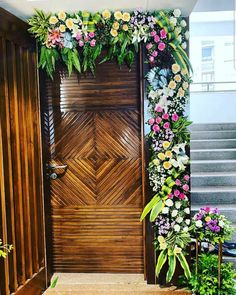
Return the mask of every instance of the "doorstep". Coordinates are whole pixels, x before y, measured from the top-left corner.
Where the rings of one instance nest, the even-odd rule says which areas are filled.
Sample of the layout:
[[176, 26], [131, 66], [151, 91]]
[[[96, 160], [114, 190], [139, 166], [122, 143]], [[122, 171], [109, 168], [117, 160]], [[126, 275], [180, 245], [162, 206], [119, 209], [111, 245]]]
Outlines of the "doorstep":
[[172, 294], [181, 295], [187, 295], [192, 294], [184, 289], [177, 289], [174, 287], [166, 288], [162, 288], [157, 285], [147, 285], [143, 278], [143, 274], [105, 274], [87, 273], [89, 274], [81, 273], [56, 273], [53, 278], [59, 276], [58, 282], [55, 288], [51, 288], [47, 289], [44, 295], [123, 295], [147, 295], [174, 295]]

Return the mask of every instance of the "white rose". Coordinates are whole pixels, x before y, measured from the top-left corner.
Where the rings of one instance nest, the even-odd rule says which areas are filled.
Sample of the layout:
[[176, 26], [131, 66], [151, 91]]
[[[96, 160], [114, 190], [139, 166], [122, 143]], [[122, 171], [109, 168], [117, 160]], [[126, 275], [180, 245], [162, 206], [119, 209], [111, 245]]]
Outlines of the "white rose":
[[185, 38], [188, 40], [190, 36], [190, 35], [189, 31], [186, 31], [185, 34]]
[[171, 215], [172, 217], [176, 217], [178, 213], [178, 210], [173, 210]]
[[180, 17], [181, 13], [181, 10], [179, 9], [175, 9], [173, 12], [174, 16], [176, 17]]
[[186, 27], [187, 25], [186, 21], [184, 20], [183, 19], [180, 23], [182, 27]]
[[181, 42], [182, 42], [182, 35], [179, 35], [177, 38], [178, 41]]
[[184, 233], [185, 232], [188, 232], [189, 230], [189, 226], [188, 228], [187, 226], [183, 228]]
[[190, 209], [189, 208], [185, 208], [184, 211], [186, 214], [190, 214]]
[[219, 225], [222, 229], [224, 227], [224, 223], [221, 219], [219, 222]]
[[174, 227], [174, 229], [177, 233], [178, 232], [180, 231], [180, 227], [177, 223]]
[[180, 209], [181, 205], [182, 205], [181, 202], [176, 202], [175, 205], [176, 209]]
[[162, 211], [163, 214], [168, 214], [169, 212], [169, 208], [168, 207], [164, 207]]
[[187, 225], [190, 225], [190, 221], [191, 223], [190, 219], [186, 219], [185, 222]]
[[174, 17], [170, 17], [170, 20], [169, 18], [171, 25], [172, 23], [175, 27], [177, 23], [177, 19]]
[[172, 207], [173, 205], [173, 201], [170, 199], [169, 198], [166, 202], [166, 204], [168, 207]]
[[202, 227], [203, 224], [201, 220], [197, 220], [199, 221], [196, 221], [196, 227], [200, 227], [198, 228]]
[[183, 219], [182, 217], [178, 217], [176, 220], [177, 223], [180, 223], [184, 220]]
[[187, 48], [187, 43], [185, 42], [183, 42], [181, 46], [184, 50], [185, 49]]

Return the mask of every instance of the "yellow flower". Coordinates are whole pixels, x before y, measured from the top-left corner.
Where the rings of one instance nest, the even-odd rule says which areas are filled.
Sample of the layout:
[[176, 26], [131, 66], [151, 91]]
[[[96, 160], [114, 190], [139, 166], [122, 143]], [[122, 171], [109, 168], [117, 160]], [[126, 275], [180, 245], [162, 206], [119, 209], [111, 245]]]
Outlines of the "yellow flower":
[[182, 69], [181, 72], [182, 75], [186, 76], [188, 73], [189, 72], [185, 69]]
[[211, 216], [210, 218], [209, 216], [205, 218], [206, 223], [207, 222], [211, 221]]
[[177, 75], [175, 75], [174, 79], [176, 82], [180, 82], [181, 81], [181, 77], [178, 73]]
[[172, 72], [175, 74], [179, 72], [180, 70], [180, 66], [177, 64], [173, 64], [172, 67]]
[[118, 34], [117, 30], [113, 29], [112, 28], [110, 32], [113, 37], [116, 37]]
[[58, 13], [58, 18], [63, 21], [66, 19], [66, 13], [63, 11], [62, 11]]
[[162, 236], [158, 236], [158, 242], [161, 243], [165, 243], [165, 238]]
[[154, 165], [158, 166], [160, 163], [161, 162], [157, 159], [154, 159], [153, 162]]
[[69, 19], [66, 20], [66, 25], [69, 29], [73, 29], [74, 25], [74, 24], [73, 20], [69, 18]]
[[175, 246], [174, 250], [174, 254], [180, 254], [182, 251], [183, 250], [179, 247]]
[[165, 154], [166, 157], [171, 158], [172, 158], [172, 152], [170, 151], [166, 151]]
[[51, 16], [49, 20], [49, 23], [53, 25], [57, 23], [58, 22], [58, 18], [55, 16]]
[[122, 19], [123, 15], [122, 15], [121, 11], [116, 11], [114, 14], [115, 19], [118, 20]]
[[167, 243], [165, 241], [164, 243], [160, 243], [160, 250], [165, 250], [167, 247]]
[[66, 31], [66, 29], [65, 25], [61, 24], [59, 27], [60, 32], [62, 32], [62, 33]]
[[185, 92], [181, 86], [178, 91], [178, 92], [177, 96], [180, 97], [184, 97], [185, 93]]
[[188, 82], [185, 81], [183, 84], [183, 89], [186, 90], [187, 90], [189, 86]]
[[123, 13], [122, 20], [126, 22], [128, 22], [130, 19], [130, 14], [128, 12], [124, 12], [126, 13]]
[[160, 153], [159, 152], [158, 157], [160, 160], [165, 160], [165, 156], [164, 153]]
[[163, 167], [167, 170], [170, 169], [172, 165], [171, 164], [170, 162], [166, 161], [163, 163]]
[[168, 149], [169, 145], [170, 147], [170, 142], [166, 141], [164, 141], [163, 144], [164, 149]]
[[106, 9], [106, 11], [105, 9], [102, 13], [103, 18], [106, 20], [106, 19], [110, 19], [111, 15], [111, 12], [110, 11]]
[[129, 27], [128, 29], [128, 25], [124, 24], [122, 28], [123, 28], [124, 31], [128, 31]]
[[118, 22], [114, 22], [112, 27], [114, 28], [112, 29], [118, 30], [119, 28], [119, 23]]
[[176, 82], [172, 80], [169, 82], [168, 88], [169, 86], [169, 88], [174, 90], [176, 87]]

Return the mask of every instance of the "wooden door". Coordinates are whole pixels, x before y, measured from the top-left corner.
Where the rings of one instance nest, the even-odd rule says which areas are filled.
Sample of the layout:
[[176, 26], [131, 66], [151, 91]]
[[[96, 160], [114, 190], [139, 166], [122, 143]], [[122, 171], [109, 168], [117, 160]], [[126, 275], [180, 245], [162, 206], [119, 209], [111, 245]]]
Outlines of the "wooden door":
[[131, 71], [125, 66], [120, 69], [114, 61], [97, 66], [96, 77], [89, 74], [79, 77], [74, 73], [70, 78], [58, 73], [53, 81], [45, 79], [42, 89], [42, 99], [44, 119], [45, 141], [45, 152], [51, 165], [68, 165], [68, 169], [63, 177], [51, 181], [50, 188], [50, 197], [52, 220], [52, 245], [53, 269], [57, 272], [105, 272], [142, 273], [144, 269], [143, 239], [143, 227], [139, 220], [143, 206], [142, 153], [142, 145], [140, 99], [140, 81], [139, 64], [137, 60]]
[[26, 23], [0, 8], [0, 237], [4, 243], [12, 244], [14, 249], [5, 260], [0, 257], [0, 295], [22, 294], [33, 295], [42, 294], [42, 290], [46, 288], [46, 272], [43, 205], [42, 182], [41, 133], [38, 87], [37, 56], [35, 42], [29, 36]]

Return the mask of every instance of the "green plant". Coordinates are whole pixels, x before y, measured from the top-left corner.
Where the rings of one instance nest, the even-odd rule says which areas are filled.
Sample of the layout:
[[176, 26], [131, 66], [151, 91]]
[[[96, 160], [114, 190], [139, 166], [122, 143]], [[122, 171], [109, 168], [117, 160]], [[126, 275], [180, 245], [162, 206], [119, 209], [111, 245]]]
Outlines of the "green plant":
[[0, 257], [6, 258], [8, 254], [13, 248], [13, 246], [12, 245], [4, 244], [3, 243], [1, 239], [0, 240]]
[[[181, 279], [181, 283], [188, 287], [194, 294], [199, 295], [236, 295], [235, 283], [236, 273], [233, 267], [232, 263], [221, 263], [221, 285], [219, 290], [218, 285], [218, 259], [217, 255], [205, 254], [199, 255], [198, 269], [198, 273], [195, 272], [189, 280], [187, 280], [184, 278]], [[196, 262], [193, 266], [194, 270], [196, 267]]]

